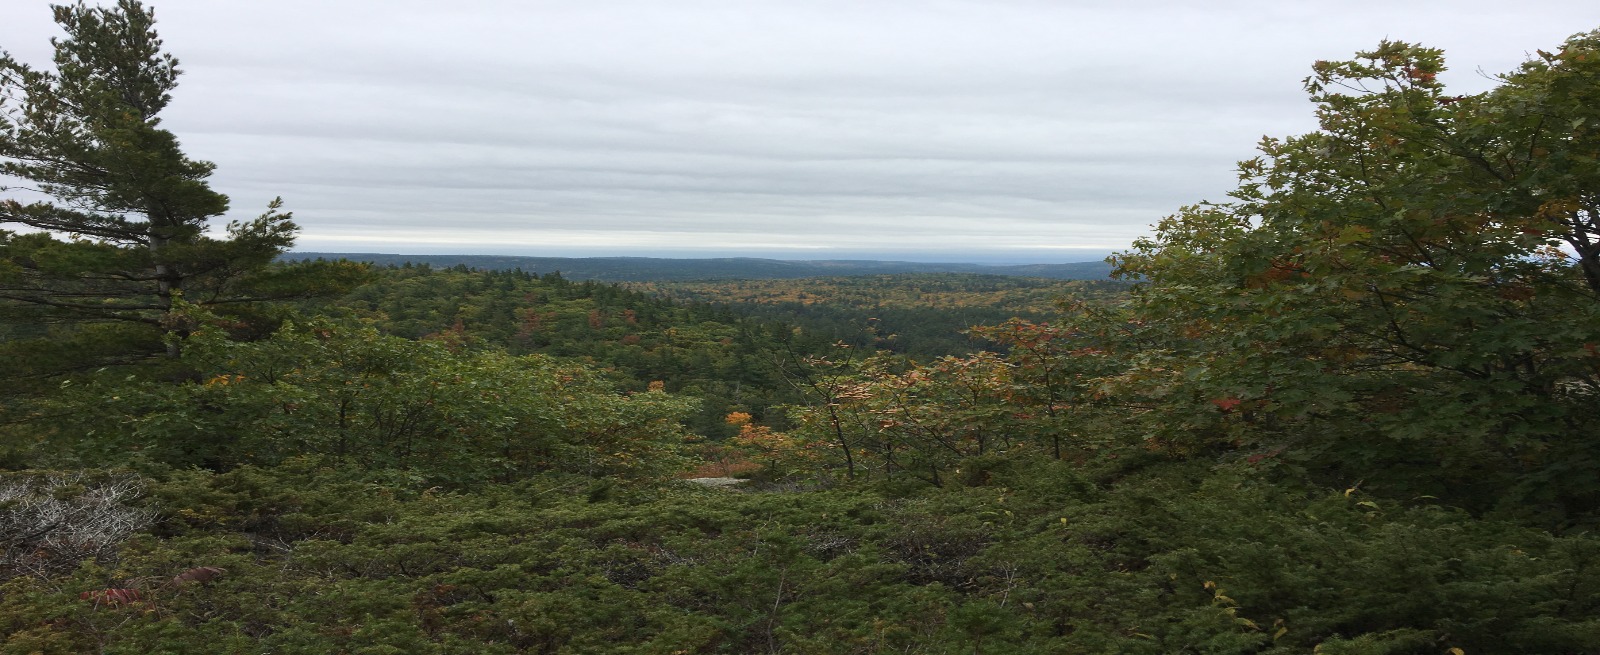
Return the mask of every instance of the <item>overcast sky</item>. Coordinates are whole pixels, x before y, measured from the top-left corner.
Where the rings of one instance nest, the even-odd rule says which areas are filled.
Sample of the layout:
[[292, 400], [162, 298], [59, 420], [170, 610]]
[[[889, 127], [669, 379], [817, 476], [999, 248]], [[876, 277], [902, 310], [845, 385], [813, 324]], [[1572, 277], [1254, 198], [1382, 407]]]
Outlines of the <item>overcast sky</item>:
[[[231, 218], [251, 217], [280, 195], [303, 227], [298, 250], [352, 252], [879, 258], [963, 261], [1059, 262], [1092, 260], [1125, 246], [1179, 206], [1222, 197], [1235, 184], [1234, 163], [1252, 156], [1260, 136], [1303, 133], [1316, 127], [1300, 84], [1314, 60], [1346, 58], [1386, 37], [1445, 48], [1452, 70], [1444, 79], [1462, 93], [1485, 90], [1537, 48], [1552, 50], [1573, 33], [1600, 27], [1597, 0], [1315, 2], [746, 0], [732, 1], [237, 1], [156, 1], [158, 29], [186, 73], [163, 119], [191, 156], [218, 164], [212, 185], [232, 198]], [[0, 3], [0, 46], [26, 62], [48, 64], [48, 38], [59, 34], [44, 2]]]

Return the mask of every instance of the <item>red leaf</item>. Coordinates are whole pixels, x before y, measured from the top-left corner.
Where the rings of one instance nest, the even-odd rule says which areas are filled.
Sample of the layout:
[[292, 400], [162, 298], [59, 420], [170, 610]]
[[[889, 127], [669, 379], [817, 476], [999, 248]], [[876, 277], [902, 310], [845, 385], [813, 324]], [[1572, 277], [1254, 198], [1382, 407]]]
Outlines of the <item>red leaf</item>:
[[97, 606], [104, 604], [110, 606], [126, 604], [142, 600], [142, 596], [138, 590], [129, 588], [110, 588], [106, 589], [82, 592], [79, 599], [91, 601]]
[[1225, 412], [1230, 412], [1242, 402], [1240, 399], [1233, 397], [1212, 399], [1210, 402]]

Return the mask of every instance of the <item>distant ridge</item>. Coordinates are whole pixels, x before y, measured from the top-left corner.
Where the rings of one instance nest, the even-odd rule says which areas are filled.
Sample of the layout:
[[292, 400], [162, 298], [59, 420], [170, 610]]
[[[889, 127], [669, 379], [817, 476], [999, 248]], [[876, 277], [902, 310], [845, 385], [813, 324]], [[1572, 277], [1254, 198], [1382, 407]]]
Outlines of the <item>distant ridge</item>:
[[566, 279], [616, 282], [751, 279], [789, 279], [828, 276], [921, 273], [970, 273], [1074, 280], [1108, 278], [1111, 266], [1103, 261], [1056, 264], [998, 265], [861, 260], [781, 260], [754, 258], [675, 259], [640, 257], [607, 257], [579, 258], [482, 255], [413, 255], [357, 253], [293, 252], [281, 256], [282, 260], [343, 259], [385, 265], [426, 264], [435, 268], [449, 268], [461, 265], [476, 269], [497, 270], [519, 269], [540, 274], [559, 272]]

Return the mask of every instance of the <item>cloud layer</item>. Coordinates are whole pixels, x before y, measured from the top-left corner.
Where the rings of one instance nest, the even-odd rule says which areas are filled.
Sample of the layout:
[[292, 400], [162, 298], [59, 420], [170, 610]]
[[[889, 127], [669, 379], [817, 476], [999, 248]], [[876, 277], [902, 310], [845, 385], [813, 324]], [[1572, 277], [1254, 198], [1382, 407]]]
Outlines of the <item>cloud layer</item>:
[[[176, 0], [157, 3], [159, 30], [187, 73], [165, 120], [193, 155], [219, 164], [214, 181], [244, 217], [281, 194], [302, 225], [305, 250], [573, 254], [962, 257], [970, 260], [1075, 261], [1124, 247], [1180, 205], [1222, 197], [1234, 183], [1233, 162], [1250, 156], [1259, 137], [1306, 132], [1315, 126], [1299, 85], [1313, 60], [1343, 58], [1389, 37], [1445, 48], [1455, 70], [1448, 80], [1467, 92], [1493, 84], [1476, 70], [1509, 71], [1535, 48], [1553, 49], [1569, 34], [1600, 26], [1600, 10], [1590, 1], [1375, 3], [938, 1], [808, 2], [327, 2], [222, 3]], [[4, 47], [20, 58], [44, 64], [54, 29], [45, 5], [0, 8]]]

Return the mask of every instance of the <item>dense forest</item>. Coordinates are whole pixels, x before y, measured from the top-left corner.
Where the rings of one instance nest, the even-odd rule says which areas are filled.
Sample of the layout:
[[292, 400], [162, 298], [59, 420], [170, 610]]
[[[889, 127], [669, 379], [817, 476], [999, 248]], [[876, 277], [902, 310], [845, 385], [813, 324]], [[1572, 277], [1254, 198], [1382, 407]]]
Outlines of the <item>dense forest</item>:
[[[278, 204], [218, 235], [203, 228], [228, 206], [157, 119], [179, 75], [143, 5], [125, 0], [112, 8], [58, 7], [55, 69], [46, 72], [0, 54], [0, 172], [46, 191], [51, 200], [0, 200], [0, 286], [0, 653], [1156, 653], [1357, 654], [1600, 653], [1600, 31], [1580, 34], [1473, 95], [1453, 95], [1438, 82], [1442, 52], [1397, 41], [1315, 68], [1306, 83], [1321, 129], [1264, 142], [1227, 201], [1182, 208], [1112, 261], [1118, 282], [1079, 282], [953, 274], [615, 285], [527, 271], [283, 258], [298, 228]], [[731, 488], [686, 482], [706, 475], [744, 478]]]
[[971, 326], [996, 324], [1015, 318], [1043, 321], [1054, 315], [1065, 299], [1100, 300], [1125, 292], [1128, 283], [1108, 280], [1060, 280], [974, 274], [917, 274], [811, 278], [796, 280], [753, 280], [631, 283], [628, 288], [679, 301], [737, 307], [747, 315], [788, 322], [852, 346], [897, 352], [924, 361], [934, 357], [962, 355], [975, 350], [994, 350], [1000, 345], [968, 331]]

